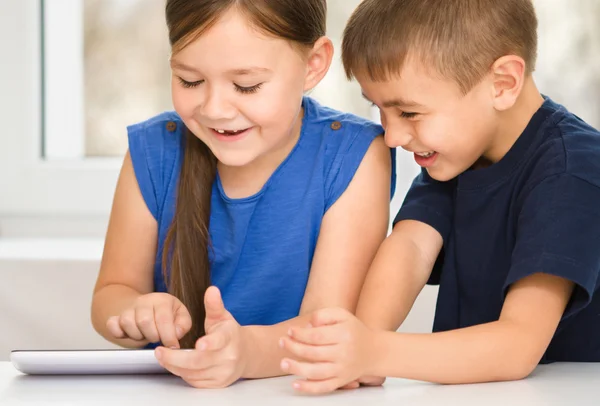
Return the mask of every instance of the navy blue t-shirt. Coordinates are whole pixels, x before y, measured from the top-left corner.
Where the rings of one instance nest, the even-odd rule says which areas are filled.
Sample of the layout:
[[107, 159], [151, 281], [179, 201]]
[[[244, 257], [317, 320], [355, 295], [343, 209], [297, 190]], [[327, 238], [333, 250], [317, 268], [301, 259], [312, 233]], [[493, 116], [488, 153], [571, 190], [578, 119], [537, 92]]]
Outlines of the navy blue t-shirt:
[[428, 282], [440, 286], [433, 328], [434, 332], [462, 328], [498, 320], [509, 286], [521, 279], [536, 273], [546, 273], [562, 277], [574, 282], [576, 287], [556, 333], [541, 361], [545, 363], [557, 361], [600, 361], [600, 133], [547, 97], [544, 104], [533, 116], [524, 132], [500, 161], [486, 168], [467, 171], [447, 182], [434, 181], [424, 170], [414, 181], [394, 222], [409, 219], [420, 221], [433, 226], [443, 236], [444, 246]]

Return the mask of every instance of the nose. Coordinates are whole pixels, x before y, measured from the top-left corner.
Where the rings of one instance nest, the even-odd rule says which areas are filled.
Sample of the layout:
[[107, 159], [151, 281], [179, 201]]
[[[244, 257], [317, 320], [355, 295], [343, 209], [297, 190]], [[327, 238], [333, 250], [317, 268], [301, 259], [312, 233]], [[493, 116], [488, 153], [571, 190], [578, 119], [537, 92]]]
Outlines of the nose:
[[206, 90], [204, 93], [204, 97], [199, 107], [200, 114], [208, 120], [212, 122], [216, 122], [230, 120], [234, 119], [236, 117], [237, 111], [233, 105], [228, 101], [224, 92], [220, 92], [214, 88], [209, 88], [208, 85]]
[[387, 146], [391, 148], [404, 147], [411, 143], [414, 138], [412, 131], [410, 127], [399, 124], [389, 125], [385, 128], [385, 142]]

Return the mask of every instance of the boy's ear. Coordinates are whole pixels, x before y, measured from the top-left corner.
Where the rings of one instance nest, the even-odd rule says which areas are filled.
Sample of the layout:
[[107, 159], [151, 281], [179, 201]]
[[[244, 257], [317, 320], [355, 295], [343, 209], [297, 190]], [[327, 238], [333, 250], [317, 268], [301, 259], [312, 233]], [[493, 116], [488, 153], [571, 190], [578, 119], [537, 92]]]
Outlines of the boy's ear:
[[312, 89], [324, 78], [328, 71], [332, 62], [334, 52], [334, 48], [331, 40], [326, 37], [321, 37], [315, 44], [308, 54], [308, 66], [307, 75], [305, 81], [304, 92], [308, 91]]
[[516, 103], [517, 99], [520, 94], [526, 79], [526, 64], [522, 57], [514, 55], [500, 57], [492, 66], [493, 88], [493, 106], [499, 111], [504, 111], [510, 108]]

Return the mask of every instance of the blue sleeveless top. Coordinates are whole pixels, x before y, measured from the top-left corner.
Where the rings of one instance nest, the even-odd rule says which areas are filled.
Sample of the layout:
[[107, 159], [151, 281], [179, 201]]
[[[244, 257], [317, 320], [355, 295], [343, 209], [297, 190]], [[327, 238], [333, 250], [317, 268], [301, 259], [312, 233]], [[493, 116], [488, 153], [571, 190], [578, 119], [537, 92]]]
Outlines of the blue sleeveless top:
[[[211, 268], [211, 282], [221, 290], [225, 306], [241, 325], [272, 325], [298, 316], [307, 282], [323, 216], [347, 188], [371, 143], [383, 130], [380, 126], [350, 114], [344, 114], [322, 106], [306, 96], [303, 100], [304, 115], [300, 137], [295, 147], [257, 194], [246, 198], [232, 199], [226, 196], [218, 175], [213, 185], [209, 231], [212, 245], [210, 252]], [[129, 148], [134, 170], [143, 198], [159, 226], [158, 245], [154, 273], [154, 287], [156, 292], [165, 292], [166, 288], [161, 269], [162, 250], [168, 229], [173, 219], [179, 175], [183, 157], [185, 125], [175, 112], [166, 112], [144, 122], [128, 127]], [[395, 151], [391, 150], [392, 163], [395, 168]], [[395, 171], [392, 180], [392, 195], [394, 191]]]

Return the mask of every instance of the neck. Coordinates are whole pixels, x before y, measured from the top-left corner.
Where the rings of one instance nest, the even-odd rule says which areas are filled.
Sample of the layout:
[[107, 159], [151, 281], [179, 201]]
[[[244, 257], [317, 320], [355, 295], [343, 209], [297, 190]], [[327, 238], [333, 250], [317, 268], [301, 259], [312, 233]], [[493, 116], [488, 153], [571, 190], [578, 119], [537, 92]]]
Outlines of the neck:
[[483, 156], [492, 163], [497, 162], [502, 159], [511, 148], [524, 131], [529, 123], [532, 117], [542, 105], [544, 101], [531, 76], [526, 81], [522, 90], [515, 104], [509, 109], [500, 113], [500, 124], [493, 144]]

